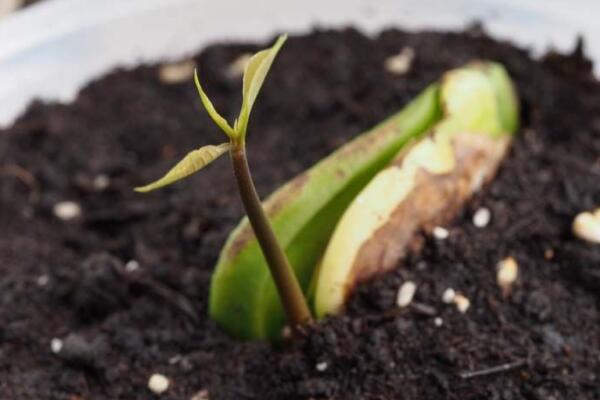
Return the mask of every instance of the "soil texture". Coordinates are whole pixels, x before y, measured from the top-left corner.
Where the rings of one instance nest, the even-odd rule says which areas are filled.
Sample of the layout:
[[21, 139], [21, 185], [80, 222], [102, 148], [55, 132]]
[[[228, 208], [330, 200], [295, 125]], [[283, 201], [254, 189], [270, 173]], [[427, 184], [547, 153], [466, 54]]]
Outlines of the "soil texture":
[[[355, 30], [321, 31], [290, 38], [276, 61], [254, 109], [248, 135], [249, 158], [259, 192], [264, 196], [356, 135], [393, 113], [444, 72], [476, 58], [502, 61], [517, 83], [522, 103], [522, 128], [496, 179], [466, 207], [449, 227], [447, 240], [426, 238], [423, 250], [394, 271], [360, 286], [342, 316], [331, 317], [294, 341], [277, 348], [262, 342], [235, 342], [206, 317], [210, 275], [227, 235], [243, 215], [229, 164], [225, 158], [186, 181], [148, 195], [135, 194], [131, 188], [157, 178], [190, 149], [225, 140], [202, 110], [191, 78], [171, 85], [160, 80], [157, 65], [115, 71], [85, 87], [72, 105], [34, 103], [13, 126], [0, 132], [0, 399], [38, 399], [412, 399], [501, 400], [600, 399], [600, 246], [575, 239], [570, 229], [575, 214], [600, 206], [600, 85], [592, 78], [591, 67], [580, 46], [570, 55], [551, 54], [537, 62], [525, 51], [487, 37], [479, 27], [460, 33], [384, 31], [372, 39]], [[206, 89], [223, 115], [235, 116], [240, 106], [241, 79], [227, 67], [240, 56], [264, 45], [215, 44], [194, 57]], [[503, 293], [496, 283], [496, 263], [510, 255], [518, 261], [519, 277], [509, 292]], [[400, 76], [385, 70], [385, 60], [406, 48], [415, 51], [410, 69]], [[418, 285], [412, 305], [399, 309], [395, 305], [398, 288], [409, 279]], [[470, 299], [470, 307], [463, 313], [441, 300], [448, 287]], [[158, 397], [148, 390], [148, 378], [158, 372], [170, 379], [170, 388]], [[473, 214], [483, 206], [491, 212], [491, 222], [481, 229], [473, 225]]]

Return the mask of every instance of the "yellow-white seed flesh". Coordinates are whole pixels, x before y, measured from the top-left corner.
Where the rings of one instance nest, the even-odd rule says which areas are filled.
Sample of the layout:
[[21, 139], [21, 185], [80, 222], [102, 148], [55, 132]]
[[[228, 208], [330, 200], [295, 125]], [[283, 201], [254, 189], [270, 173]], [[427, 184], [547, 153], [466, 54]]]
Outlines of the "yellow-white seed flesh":
[[336, 313], [341, 309], [347, 296], [357, 282], [367, 279], [375, 274], [395, 267], [414, 245], [415, 237], [419, 230], [432, 234], [441, 241], [449, 236], [448, 230], [437, 225], [448, 221], [466, 200], [487, 180], [494, 174], [510, 142], [509, 138], [491, 138], [485, 135], [465, 133], [456, 135], [450, 139], [438, 138], [426, 138], [409, 148], [390, 166], [380, 172], [353, 201], [338, 223], [322, 259], [315, 288], [315, 310], [318, 317]]

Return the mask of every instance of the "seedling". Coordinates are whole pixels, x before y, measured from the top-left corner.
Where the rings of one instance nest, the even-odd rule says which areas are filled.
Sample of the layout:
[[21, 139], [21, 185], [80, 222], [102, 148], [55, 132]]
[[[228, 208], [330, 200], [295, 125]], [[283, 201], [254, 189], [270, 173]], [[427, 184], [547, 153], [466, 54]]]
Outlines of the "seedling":
[[[401, 148], [412, 138], [420, 137], [439, 117], [438, 86], [434, 84], [428, 88], [404, 109], [342, 147], [281, 187], [266, 200], [264, 206], [275, 233], [288, 257], [301, 286], [309, 299], [312, 293], [311, 281], [315, 275], [315, 269], [338, 220], [352, 200], [377, 172], [387, 165]], [[230, 236], [221, 254], [213, 276], [210, 296], [209, 313], [224, 329], [234, 336], [245, 339], [254, 338], [276, 340], [280, 338], [285, 322], [284, 311], [278, 297], [276, 287], [269, 273], [248, 219], [244, 218]]]
[[270, 271], [289, 322], [293, 328], [308, 322], [312, 317], [302, 290], [286, 256], [275, 235], [258, 197], [248, 164], [245, 147], [248, 124], [251, 111], [273, 61], [286, 40], [286, 36], [282, 34], [271, 48], [259, 52], [250, 58], [245, 69], [243, 79], [242, 106], [238, 117], [232, 126], [218, 113], [201, 85], [196, 70], [194, 76], [196, 85], [203, 105], [214, 122], [228, 137], [228, 142], [217, 145], [207, 145], [189, 153], [162, 178], [148, 185], [136, 188], [137, 192], [147, 192], [171, 184], [196, 172], [227, 152], [230, 156], [239, 192], [249, 220]]
[[[379, 244], [392, 242], [378, 230], [381, 220], [395, 233], [404, 220], [396, 218], [385, 219], [401, 210], [412, 211], [402, 203], [407, 196], [421, 203], [413, 217], [406, 219], [405, 239], [421, 226], [424, 219], [436, 219], [444, 208], [443, 196], [431, 206], [422, 190], [411, 194], [421, 171], [435, 177], [451, 177], [444, 185], [471, 182], [475, 188], [479, 171], [486, 179], [495, 169], [509, 143], [508, 135], [516, 130], [516, 101], [511, 83], [501, 66], [486, 63], [456, 70], [444, 76], [441, 82], [432, 84], [402, 110], [342, 147], [281, 187], [261, 205], [252, 180], [246, 157], [245, 142], [250, 112], [272, 62], [286, 39], [282, 35], [272, 47], [251, 57], [244, 73], [242, 107], [233, 127], [217, 112], [202, 88], [196, 74], [195, 80], [203, 104], [212, 119], [230, 139], [224, 144], [205, 146], [190, 153], [160, 180], [136, 190], [145, 192], [170, 184], [199, 170], [226, 152], [230, 155], [239, 190], [247, 215], [229, 237], [222, 251], [212, 279], [209, 307], [210, 316], [232, 335], [241, 338], [279, 339], [286, 320], [294, 328], [311, 320], [310, 302], [319, 317], [339, 311], [356, 281], [393, 264], [389, 259], [368, 256], [363, 245], [367, 242], [376, 242], [372, 249], [380, 255], [391, 248]], [[460, 190], [458, 205], [468, 197], [470, 190]], [[431, 178], [423, 187], [437, 188]], [[399, 246], [392, 247], [392, 256], [397, 256]], [[385, 218], [371, 217], [369, 213], [380, 213]], [[384, 261], [373, 269], [372, 260]], [[361, 259], [361, 268], [356, 269], [356, 259]], [[356, 204], [366, 200], [366, 206]], [[467, 180], [462, 174], [469, 171]], [[369, 241], [372, 236], [380, 240]]]

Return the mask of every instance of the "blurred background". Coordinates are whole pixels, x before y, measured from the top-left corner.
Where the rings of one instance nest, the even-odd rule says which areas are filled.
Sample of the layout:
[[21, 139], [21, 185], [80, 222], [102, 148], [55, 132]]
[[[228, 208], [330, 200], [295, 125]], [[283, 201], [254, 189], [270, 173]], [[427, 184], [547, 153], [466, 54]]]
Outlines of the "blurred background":
[[390, 0], [337, 0], [333, 1], [311, 0], [296, 1], [264, 0], [243, 1], [235, 0], [130, 0], [124, 1], [102, 0], [0, 0], [0, 127], [9, 124], [34, 97], [66, 101], [71, 100], [83, 84], [117, 66], [132, 66], [140, 63], [182, 58], [215, 41], [253, 41], [266, 39], [276, 32], [302, 33], [316, 27], [336, 27], [352, 25], [366, 32], [377, 32], [388, 26], [399, 26], [409, 30], [424, 29], [459, 29], [478, 21], [483, 23], [486, 31], [498, 38], [508, 39], [539, 54], [551, 48], [570, 52], [578, 35], [584, 36], [586, 53], [593, 59], [600, 59], [600, 45], [593, 39], [600, 36], [600, 26], [597, 22], [600, 6], [599, 0], [428, 0], [412, 1]]

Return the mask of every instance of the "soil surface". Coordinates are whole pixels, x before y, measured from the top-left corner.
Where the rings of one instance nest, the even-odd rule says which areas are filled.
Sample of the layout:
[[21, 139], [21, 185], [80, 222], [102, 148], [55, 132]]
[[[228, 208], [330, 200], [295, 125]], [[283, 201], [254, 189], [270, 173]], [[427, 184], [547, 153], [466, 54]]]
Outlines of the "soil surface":
[[[464, 209], [450, 226], [447, 240], [427, 239], [422, 252], [405, 261], [400, 269], [359, 287], [344, 315], [330, 318], [299, 339], [278, 348], [262, 342], [235, 342], [205, 317], [210, 276], [225, 238], [243, 214], [226, 158], [184, 182], [150, 195], [135, 194], [131, 187], [154, 180], [191, 148], [224, 140], [203, 111], [191, 78], [179, 84], [162, 84], [155, 65], [114, 72], [86, 86], [72, 105], [34, 103], [12, 128], [0, 132], [0, 399], [378, 399], [545, 399], [600, 399], [600, 247], [574, 238], [569, 227], [576, 213], [600, 206], [600, 86], [591, 76], [591, 66], [579, 48], [570, 56], [551, 54], [538, 63], [524, 51], [488, 38], [479, 28], [463, 33], [406, 33], [392, 29], [372, 38], [350, 29], [291, 37], [278, 58], [255, 107], [249, 133], [250, 161], [260, 193], [265, 195], [354, 136], [394, 112], [445, 71], [478, 57], [502, 61], [516, 80], [522, 100], [522, 129], [496, 180]], [[233, 117], [239, 108], [241, 80], [226, 72], [234, 59], [261, 46], [227, 44], [211, 46], [195, 57], [206, 89], [221, 112]], [[509, 255], [519, 262], [519, 278], [510, 292], [503, 295], [496, 282], [496, 263]], [[410, 71], [400, 76], [385, 71], [385, 60], [408, 46], [416, 52]], [[408, 279], [419, 285], [410, 307], [395, 307], [397, 289]], [[470, 299], [470, 308], [464, 313], [441, 301], [445, 289], [452, 288]], [[148, 378], [158, 372], [172, 380], [168, 391], [157, 397], [148, 390]], [[489, 209], [493, 218], [486, 228], [475, 228], [471, 217], [481, 206]]]

